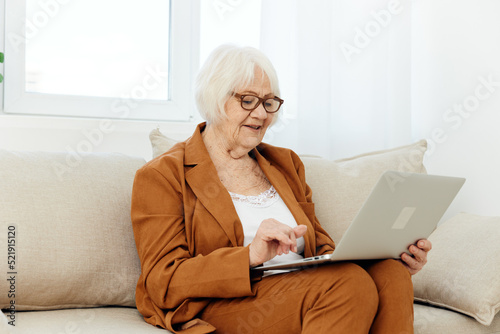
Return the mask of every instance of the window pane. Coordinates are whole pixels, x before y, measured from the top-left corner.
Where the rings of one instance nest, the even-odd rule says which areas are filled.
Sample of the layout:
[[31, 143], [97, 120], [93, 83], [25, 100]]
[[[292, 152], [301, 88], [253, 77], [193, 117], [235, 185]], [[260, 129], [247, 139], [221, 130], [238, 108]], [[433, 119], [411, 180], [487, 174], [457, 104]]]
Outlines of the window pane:
[[168, 100], [168, 93], [170, 1], [160, 0], [75, 0], [54, 6], [49, 6], [38, 0], [26, 0], [26, 91], [31, 92], [54, 94], [126, 98], [135, 88], [144, 87], [142, 96], [134, 96], [134, 99]]

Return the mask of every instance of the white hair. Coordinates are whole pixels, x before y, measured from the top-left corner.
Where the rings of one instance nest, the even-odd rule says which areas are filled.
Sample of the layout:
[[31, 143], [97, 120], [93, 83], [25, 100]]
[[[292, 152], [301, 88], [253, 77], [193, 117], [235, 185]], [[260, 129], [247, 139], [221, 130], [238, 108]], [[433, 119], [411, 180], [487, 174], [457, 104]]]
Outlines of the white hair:
[[218, 47], [213, 51], [205, 62], [197, 76], [195, 86], [195, 98], [198, 110], [203, 118], [209, 123], [216, 123], [227, 116], [224, 106], [234, 93], [250, 85], [254, 79], [256, 67], [261, 69], [264, 74], [268, 77], [272, 92], [276, 96], [280, 95], [278, 79], [276, 72], [270, 60], [260, 51], [251, 47], [240, 47], [226, 44]]

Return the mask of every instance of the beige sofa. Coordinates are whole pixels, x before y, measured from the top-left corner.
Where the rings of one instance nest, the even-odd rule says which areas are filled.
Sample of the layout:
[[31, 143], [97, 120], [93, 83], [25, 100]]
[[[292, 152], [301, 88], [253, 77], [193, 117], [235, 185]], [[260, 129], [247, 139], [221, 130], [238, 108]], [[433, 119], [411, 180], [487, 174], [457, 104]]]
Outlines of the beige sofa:
[[[145, 323], [135, 307], [134, 294], [135, 286], [140, 270], [140, 264], [135, 248], [129, 213], [131, 189], [135, 171], [146, 162], [142, 159], [118, 154], [94, 154], [80, 156], [63, 153], [0, 151], [0, 235], [2, 255], [1, 267], [4, 275], [0, 281], [0, 333], [165, 333], [165, 331]], [[425, 270], [414, 277], [415, 295], [418, 300], [441, 307], [415, 302], [415, 333], [500, 333], [500, 316], [495, 316], [500, 300], [500, 281], [495, 273], [500, 268], [498, 240], [500, 236], [500, 218], [460, 214], [439, 227], [431, 237], [434, 247]], [[380, 174], [386, 170], [425, 172], [422, 162], [427, 143], [422, 141], [411, 145], [334, 162], [319, 158], [304, 157], [308, 182], [313, 190], [317, 216], [337, 242]], [[172, 142], [156, 131], [151, 137], [156, 156], [167, 149]], [[464, 249], [449, 248], [465, 234], [476, 245]]]

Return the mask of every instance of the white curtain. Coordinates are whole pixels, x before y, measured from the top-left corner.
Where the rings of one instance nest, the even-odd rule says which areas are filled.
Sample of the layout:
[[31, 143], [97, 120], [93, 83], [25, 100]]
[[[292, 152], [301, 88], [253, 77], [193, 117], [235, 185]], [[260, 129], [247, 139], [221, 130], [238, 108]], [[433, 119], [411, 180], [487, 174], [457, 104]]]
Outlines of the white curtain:
[[261, 33], [261, 48], [271, 59], [277, 70], [280, 81], [281, 94], [285, 101], [280, 120], [268, 132], [266, 140], [272, 144], [291, 148], [300, 154], [312, 154], [334, 159], [368, 151], [402, 145], [412, 141], [411, 128], [411, 1], [395, 0], [267, 0], [262, 2]]

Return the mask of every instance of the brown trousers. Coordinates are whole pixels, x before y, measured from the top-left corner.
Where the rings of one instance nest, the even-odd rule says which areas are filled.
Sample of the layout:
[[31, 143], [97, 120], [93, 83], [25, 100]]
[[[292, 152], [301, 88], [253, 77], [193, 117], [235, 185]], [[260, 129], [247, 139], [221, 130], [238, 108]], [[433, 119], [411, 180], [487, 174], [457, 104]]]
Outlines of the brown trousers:
[[245, 334], [256, 333], [305, 333], [309, 334], [334, 333], [367, 333], [400, 334], [413, 333], [413, 291], [411, 277], [407, 269], [396, 260], [384, 260], [353, 263], [337, 263], [314, 268], [266, 277], [252, 285], [255, 296], [243, 298], [214, 300], [201, 314], [201, 318], [215, 326], [218, 333]]

